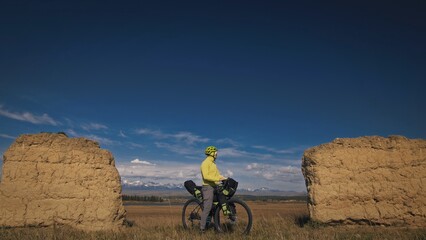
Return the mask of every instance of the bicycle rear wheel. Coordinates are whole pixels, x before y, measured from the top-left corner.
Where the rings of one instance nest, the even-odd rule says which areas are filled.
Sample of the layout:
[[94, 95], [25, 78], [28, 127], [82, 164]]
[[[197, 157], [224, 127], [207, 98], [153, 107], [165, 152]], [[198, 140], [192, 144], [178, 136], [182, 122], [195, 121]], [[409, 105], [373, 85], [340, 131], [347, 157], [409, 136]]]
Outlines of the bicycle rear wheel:
[[242, 234], [247, 234], [250, 232], [252, 225], [252, 214], [250, 209], [247, 204], [243, 201], [236, 198], [228, 200], [228, 204], [232, 214], [228, 216], [224, 215], [220, 207], [216, 209], [214, 217], [215, 227], [217, 231], [222, 232], [234, 232]]
[[200, 227], [201, 216], [202, 210], [202, 205], [201, 201], [195, 198], [191, 198], [184, 204], [182, 212], [182, 223], [184, 228], [187, 229], [199, 229]]

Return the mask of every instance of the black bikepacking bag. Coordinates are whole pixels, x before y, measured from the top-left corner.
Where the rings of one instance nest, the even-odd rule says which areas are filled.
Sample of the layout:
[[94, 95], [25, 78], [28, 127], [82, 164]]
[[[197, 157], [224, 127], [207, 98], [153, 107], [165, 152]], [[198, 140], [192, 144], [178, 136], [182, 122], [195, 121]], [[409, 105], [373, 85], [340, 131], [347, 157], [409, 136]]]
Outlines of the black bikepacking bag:
[[195, 197], [199, 199], [202, 199], [202, 195], [201, 188], [200, 186], [196, 186], [196, 185], [192, 180], [188, 180], [184, 182], [184, 185], [188, 192]]
[[238, 186], [238, 182], [231, 178], [228, 178], [224, 183], [222, 193], [229, 198], [230, 198], [234, 195], [236, 191]]

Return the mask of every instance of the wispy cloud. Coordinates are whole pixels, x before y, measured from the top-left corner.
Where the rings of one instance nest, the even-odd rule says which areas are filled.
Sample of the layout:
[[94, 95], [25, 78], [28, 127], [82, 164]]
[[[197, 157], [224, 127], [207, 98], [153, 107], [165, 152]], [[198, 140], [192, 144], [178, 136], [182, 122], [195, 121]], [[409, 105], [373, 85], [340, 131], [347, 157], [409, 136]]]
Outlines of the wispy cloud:
[[57, 121], [50, 117], [48, 114], [36, 115], [32, 113], [28, 112], [12, 112], [5, 109], [4, 109], [3, 105], [0, 105], [0, 115], [16, 120], [33, 123], [34, 124], [43, 124], [56, 126], [61, 124]]
[[220, 156], [227, 157], [246, 157], [251, 155], [248, 152], [236, 149], [237, 148], [221, 148], [223, 149], [219, 149], [218, 153], [219, 151]]
[[[299, 190], [304, 187], [304, 180], [300, 169], [290, 166], [272, 165], [257, 163], [253, 163], [242, 165], [235, 163], [220, 163], [218, 167], [222, 175], [236, 179], [242, 188], [251, 188], [268, 187], [276, 189], [291, 190]], [[171, 183], [182, 183], [186, 180], [191, 179], [199, 183], [201, 180], [200, 166], [201, 162], [197, 163], [187, 163], [172, 161], [150, 161], [150, 163], [156, 162], [156, 165], [140, 164], [118, 161], [116, 165], [119, 172], [123, 179], [139, 179], [148, 182], [157, 182], [162, 184]], [[249, 169], [243, 167], [250, 165]]]
[[135, 159], [131, 161], [131, 163], [135, 164], [139, 164], [153, 166], [157, 165], [148, 161], [136, 159]]
[[142, 135], [150, 135], [157, 138], [165, 138], [167, 137], [166, 134], [162, 133], [161, 131], [148, 129], [144, 128], [136, 130], [136, 133]]
[[250, 171], [251, 170], [257, 170], [262, 169], [262, 170], [264, 169], [266, 165], [257, 163], [250, 163], [252, 164], [248, 164], [245, 169]]
[[93, 140], [101, 144], [106, 145], [119, 145], [119, 142], [112, 140], [108, 138], [103, 137], [92, 134], [80, 134], [73, 130], [73, 129], [70, 129], [66, 130], [66, 132], [69, 136], [74, 137], [82, 137]]
[[198, 164], [184, 164], [176, 162], [167, 162], [155, 161], [159, 164], [154, 165], [140, 164], [116, 164], [117, 168], [121, 176], [128, 177], [138, 177], [145, 178], [153, 180], [159, 180], [165, 182], [172, 180], [172, 182], [177, 183], [182, 183], [188, 179], [201, 179], [201, 176]]
[[301, 171], [300, 167], [288, 166], [281, 166], [257, 163], [251, 163], [246, 166], [245, 170], [254, 174], [257, 176], [269, 181], [295, 182], [304, 181]]
[[150, 136], [158, 141], [154, 142], [154, 145], [158, 148], [163, 149], [176, 154], [190, 156], [195, 154], [202, 153], [202, 148], [197, 148], [198, 144], [207, 142], [210, 140], [207, 138], [205, 138], [190, 132], [165, 133], [161, 131], [144, 128], [136, 130], [137, 134]]
[[89, 123], [87, 124], [83, 124], [81, 125], [82, 129], [86, 130], [87, 131], [96, 130], [107, 129], [109, 128], [105, 125], [98, 123]]
[[232, 177], [234, 174], [231, 170], [227, 169], [225, 174], [223, 174], [227, 177]]
[[119, 136], [125, 138], [127, 138], [127, 134], [126, 136], [122, 130], [119, 131]]
[[188, 144], [192, 144], [197, 142], [201, 142], [204, 143], [209, 141], [209, 139], [207, 138], [203, 138], [199, 136], [189, 132], [178, 132], [180, 133], [170, 135], [172, 136], [172, 137], [179, 141], [181, 140], [187, 142]]
[[264, 160], [271, 159], [274, 157], [270, 154], [262, 154], [253, 152], [243, 151], [245, 150], [240, 150], [236, 148], [223, 148], [218, 150], [219, 155], [224, 157], [241, 158], [246, 158]]
[[197, 153], [197, 149], [196, 151], [194, 148], [186, 146], [184, 146], [181, 144], [172, 144], [161, 142], [155, 142], [156, 147], [160, 148], [165, 149], [171, 152], [183, 155], [189, 155]]
[[64, 117], [66, 118], [64, 118], [65, 122], [65, 125], [71, 128], [74, 128], [75, 126], [75, 125], [74, 121], [69, 118]]
[[143, 129], [139, 129], [135, 132], [141, 135], [148, 135], [158, 139], [172, 139], [177, 141], [181, 141], [192, 145], [192, 144], [201, 142], [202, 143], [208, 142], [209, 140], [208, 138], [204, 138], [190, 132], [180, 132], [172, 134], [163, 132], [158, 130], [153, 130], [144, 128]]
[[243, 145], [238, 142], [232, 139], [228, 138], [221, 138], [223, 139], [219, 139], [215, 141], [219, 144], [223, 144], [230, 145], [233, 147], [239, 147]]
[[4, 134], [0, 134], [0, 137], [10, 139], [16, 139], [16, 137], [10, 135]]
[[253, 148], [266, 151], [269, 152], [279, 154], [292, 154], [303, 150], [305, 148], [303, 147], [297, 147], [285, 149], [277, 149], [265, 146], [256, 145], [251, 147]]
[[128, 142], [128, 146], [132, 148], [145, 148], [145, 146], [144, 145], [132, 142]]

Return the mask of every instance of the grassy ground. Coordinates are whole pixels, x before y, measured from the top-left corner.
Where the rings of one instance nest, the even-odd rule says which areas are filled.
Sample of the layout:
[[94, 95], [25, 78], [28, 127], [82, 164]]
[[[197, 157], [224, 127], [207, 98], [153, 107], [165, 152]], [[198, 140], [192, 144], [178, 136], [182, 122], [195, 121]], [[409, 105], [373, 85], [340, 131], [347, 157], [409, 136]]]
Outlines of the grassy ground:
[[181, 206], [126, 206], [126, 210], [128, 211], [127, 218], [135, 223], [132, 228], [127, 228], [120, 232], [97, 232], [87, 233], [66, 227], [0, 229], [0, 239], [30, 239], [34, 240], [39, 239], [132, 239], [159, 239], [163, 240], [172, 239], [176, 239], [180, 240], [189, 239], [266, 239], [270, 240], [277, 239], [387, 239], [426, 239], [426, 229], [415, 229], [388, 227], [368, 226], [322, 226], [310, 223], [307, 219], [307, 209], [305, 203], [267, 203], [247, 202], [253, 211], [254, 222], [252, 232], [247, 236], [241, 236], [234, 234], [219, 234], [212, 230], [207, 231], [205, 235], [201, 235], [196, 231], [192, 231], [184, 230], [181, 223]]

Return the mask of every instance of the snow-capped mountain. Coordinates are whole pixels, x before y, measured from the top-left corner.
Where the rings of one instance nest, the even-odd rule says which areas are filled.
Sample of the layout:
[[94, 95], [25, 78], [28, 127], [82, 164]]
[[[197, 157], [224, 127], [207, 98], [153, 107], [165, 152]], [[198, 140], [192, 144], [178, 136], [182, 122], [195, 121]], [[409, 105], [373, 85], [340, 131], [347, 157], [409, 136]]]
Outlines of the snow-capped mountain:
[[[136, 178], [132, 179], [133, 178], [122, 178], [122, 184], [123, 192], [136, 191], [148, 191], [152, 192], [154, 191], [165, 192], [165, 191], [175, 194], [188, 194], [182, 182], [181, 184], [167, 183], [163, 183], [151, 181], [144, 181], [140, 179]], [[275, 189], [271, 189], [267, 187], [262, 187], [260, 188], [238, 188], [237, 193], [243, 195], [277, 195], [286, 196], [305, 195], [306, 193], [290, 191], [284, 191]]]
[[183, 184], [179, 184], [167, 183], [165, 184], [157, 182], [149, 181], [134, 180], [126, 179], [122, 179], [122, 185], [123, 189], [148, 189], [153, 190], [157, 189], [162, 190], [167, 189], [171, 189], [175, 190], [184, 189], [184, 188]]

